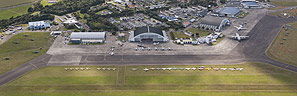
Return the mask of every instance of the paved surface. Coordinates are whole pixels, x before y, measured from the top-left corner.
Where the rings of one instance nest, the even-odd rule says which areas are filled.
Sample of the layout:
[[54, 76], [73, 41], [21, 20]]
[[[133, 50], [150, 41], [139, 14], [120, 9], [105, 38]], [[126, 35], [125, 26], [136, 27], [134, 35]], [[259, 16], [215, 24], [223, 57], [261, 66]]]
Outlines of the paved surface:
[[[197, 54], [193, 55], [179, 54], [170, 55], [172, 54], [155, 55], [151, 55], [137, 54], [136, 55], [124, 54], [123, 49], [119, 48], [114, 51], [121, 51], [113, 56], [108, 55], [109, 46], [115, 46], [113, 45], [104, 45], [105, 48], [99, 48], [91, 50], [84, 50], [91, 46], [76, 46], [77, 50], [71, 50], [75, 52], [66, 51], [67, 54], [59, 54], [59, 52], [63, 52], [65, 50], [56, 51], [55, 55], [44, 55], [18, 67], [0, 76], [0, 86], [1, 86], [19, 77], [28, 72], [41, 67], [50, 66], [62, 66], [85, 65], [141, 65], [150, 65], [154, 64], [163, 65], [168, 65], [195, 64], [236, 64], [244, 62], [262, 62], [266, 63], [286, 69], [297, 72], [297, 67], [273, 60], [266, 56], [265, 52], [268, 47], [275, 37], [283, 24], [295, 21], [297, 21], [297, 18], [281, 18], [273, 16], [267, 16], [266, 14], [248, 34], [251, 37], [247, 40], [243, 41], [235, 46], [231, 51], [223, 52], [227, 54]], [[53, 46], [58, 47], [63, 47], [63, 45], [56, 44], [60, 42], [54, 42]], [[56, 40], [63, 40], [63, 38], [59, 38]], [[101, 51], [105, 49], [107, 51]], [[49, 52], [54, 52], [53, 50]]]

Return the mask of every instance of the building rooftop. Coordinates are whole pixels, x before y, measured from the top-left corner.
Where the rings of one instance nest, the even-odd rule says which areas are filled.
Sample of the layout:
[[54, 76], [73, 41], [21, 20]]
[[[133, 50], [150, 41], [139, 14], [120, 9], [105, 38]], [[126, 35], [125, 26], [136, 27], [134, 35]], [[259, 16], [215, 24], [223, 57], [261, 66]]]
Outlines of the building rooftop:
[[247, 6], [261, 6], [256, 2], [243, 2], [242, 4], [246, 5]]
[[85, 39], [100, 39], [105, 38], [105, 32], [73, 32], [72, 34], [71, 32], [70, 38], [73, 39], [82, 39], [80, 38]]
[[157, 28], [145, 26], [137, 28], [134, 32], [134, 36], [136, 36], [143, 33], [155, 33], [160, 35], [163, 36], [163, 34], [162, 30]]
[[220, 14], [221, 13], [226, 14], [230, 14], [234, 15], [238, 13], [239, 11], [240, 13], [240, 9], [235, 7], [225, 7], [220, 10], [218, 10]]
[[201, 24], [213, 25], [218, 26], [222, 23], [221, 22], [226, 18], [217, 17], [209, 16], [202, 18]]

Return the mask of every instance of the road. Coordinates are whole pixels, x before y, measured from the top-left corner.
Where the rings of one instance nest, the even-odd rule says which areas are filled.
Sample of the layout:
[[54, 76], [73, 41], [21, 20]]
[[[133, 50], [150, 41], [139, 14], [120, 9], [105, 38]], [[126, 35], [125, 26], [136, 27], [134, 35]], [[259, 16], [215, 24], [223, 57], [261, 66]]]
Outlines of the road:
[[[111, 56], [104, 54], [105, 55], [99, 54], [80, 54], [81, 56], [76, 55], [78, 54], [66, 54], [56, 55], [52, 56], [47, 54], [35, 59], [12, 70], [0, 76], [1, 80], [0, 81], [0, 87], [7, 83], [33, 70], [43, 67], [47, 66], [62, 66], [85, 65], [166, 65], [199, 64], [237, 64], [245, 62], [262, 62], [293, 71], [297, 73], [297, 67], [271, 59], [265, 53], [267, 49], [270, 45], [273, 40], [276, 36], [283, 24], [291, 22], [297, 21], [297, 18], [280, 18], [280, 17], [265, 15], [248, 34], [251, 37], [247, 40], [243, 41], [235, 47], [233, 51], [228, 54], [208, 55], [126, 55], [122, 54]], [[55, 63], [53, 62], [49, 65], [49, 60], [56, 57], [57, 62]], [[75, 59], [68, 60], [66, 57], [68, 56], [77, 57]], [[62, 63], [64, 62], [71, 62], [69, 63]]]

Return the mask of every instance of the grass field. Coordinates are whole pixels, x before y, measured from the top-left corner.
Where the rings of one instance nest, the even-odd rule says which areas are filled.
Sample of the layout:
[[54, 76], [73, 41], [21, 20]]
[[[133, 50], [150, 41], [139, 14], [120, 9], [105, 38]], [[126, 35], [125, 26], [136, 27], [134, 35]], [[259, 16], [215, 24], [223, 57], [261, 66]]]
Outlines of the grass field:
[[[266, 64], [258, 63], [244, 63], [246, 64], [234, 65], [205, 65], [205, 67], [216, 67], [220, 68], [225, 67], [227, 68], [240, 67], [245, 69], [242, 71], [233, 71], [229, 70], [223, 71], [207, 70], [199, 71], [174, 70], [168, 71], [150, 71], [146, 72], [141, 69], [146, 68], [155, 68], [159, 67], [162, 68], [170, 67], [185, 68], [200, 67], [198, 66], [191, 65], [163, 66], [100, 66], [98, 67], [113, 68], [118, 68], [114, 71], [97, 71], [95, 66], [90, 66], [91, 70], [65, 71], [63, 66], [57, 67], [47, 67], [31, 72], [24, 76], [0, 88], [0, 95], [3, 96], [59, 96], [63, 95], [80, 96], [136, 96], [281, 96], [293, 96], [297, 95], [296, 88], [297, 90], [297, 74], [295, 73]], [[79, 66], [77, 67], [66, 67], [69, 68], [81, 68], [85, 66]], [[138, 70], [132, 72], [131, 68], [137, 68]]]
[[22, 15], [27, 13], [28, 8], [32, 6], [33, 5], [25, 5], [27, 6], [18, 7], [5, 10], [1, 10], [0, 13], [0, 20], [3, 19], [8, 19], [12, 17], [13, 15], [14, 17]]
[[[50, 36], [48, 32], [39, 33], [35, 32], [34, 33], [20, 33], [16, 35], [9, 40], [4, 43], [5, 44], [0, 45], [0, 74], [1, 74], [10, 70], [20, 65], [45, 53], [50, 46], [52, 42], [52, 38]], [[9, 60], [4, 60], [5, 57], [9, 57], [11, 59]], [[39, 53], [37, 54], [32, 52], [39, 51]], [[29, 40], [34, 37], [34, 41]], [[28, 37], [23, 36], [26, 34], [28, 34]], [[42, 47], [43, 49], [41, 50], [38, 48]], [[15, 44], [15, 42], [17, 42], [20, 44]]]
[[206, 36], [211, 33], [213, 32], [209, 31], [193, 28], [191, 28], [186, 31], [188, 31], [194, 33], [192, 34], [199, 33], [200, 36], [203, 37], [201, 36]]
[[20, 4], [27, 3], [35, 1], [36, 0], [1, 0], [0, 7], [0, 8], [7, 7]]
[[297, 6], [297, 1], [271, 1], [271, 3], [276, 5], [283, 6]]
[[[273, 58], [281, 61], [284, 62], [297, 66], [297, 43], [296, 45], [297, 40], [296, 35], [297, 37], [297, 31], [295, 30], [290, 29], [286, 30], [282, 28], [280, 34], [279, 32], [276, 38], [272, 44], [272, 45], [267, 52], [268, 55]], [[291, 27], [297, 28], [297, 22], [293, 22], [295, 23], [291, 23], [289, 24], [293, 26]]]
[[[50, 5], [52, 5], [56, 3], [48, 3], [48, 0], [42, 0], [41, 3], [43, 6]], [[61, 0], [56, 0], [59, 1]]]
[[271, 13], [269, 13], [269, 15], [278, 16], [286, 17], [282, 14], [284, 13], [288, 14], [290, 16], [297, 16], [297, 9], [291, 9], [283, 11], [282, 11]]

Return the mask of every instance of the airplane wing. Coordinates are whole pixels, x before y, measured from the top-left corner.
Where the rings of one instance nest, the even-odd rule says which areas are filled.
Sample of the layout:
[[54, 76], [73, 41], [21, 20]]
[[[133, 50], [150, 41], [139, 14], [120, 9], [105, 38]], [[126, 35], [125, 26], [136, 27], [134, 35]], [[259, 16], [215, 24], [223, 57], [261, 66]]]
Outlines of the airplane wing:
[[239, 36], [241, 40], [242, 39], [246, 39], [250, 36]]

